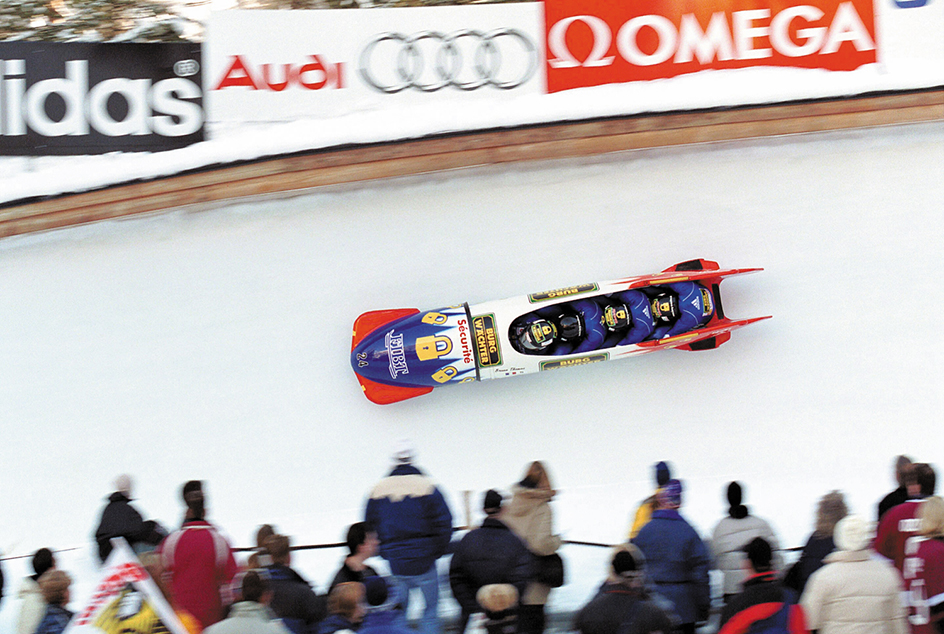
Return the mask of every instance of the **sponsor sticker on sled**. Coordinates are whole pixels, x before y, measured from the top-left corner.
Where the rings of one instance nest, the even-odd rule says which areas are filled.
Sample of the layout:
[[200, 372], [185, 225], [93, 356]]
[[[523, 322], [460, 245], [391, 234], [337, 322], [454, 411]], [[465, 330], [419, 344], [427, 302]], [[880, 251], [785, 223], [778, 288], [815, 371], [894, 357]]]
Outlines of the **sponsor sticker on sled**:
[[569, 367], [579, 366], [609, 360], [609, 353], [600, 353], [577, 358], [541, 362], [540, 370], [543, 371]]
[[395, 330], [391, 330], [386, 335], [384, 340], [389, 362], [389, 371], [392, 378], [396, 380], [398, 373], [409, 374], [409, 369], [406, 360], [403, 342], [403, 334], [394, 334]]
[[495, 319], [493, 314], [475, 316], [472, 321], [477, 359], [480, 367], [498, 366], [502, 364], [501, 351], [495, 325]]
[[556, 299], [594, 291], [598, 290], [598, 285], [594, 283], [585, 284], [557, 289], [549, 291], [531, 294], [528, 296], [531, 303], [534, 303]]

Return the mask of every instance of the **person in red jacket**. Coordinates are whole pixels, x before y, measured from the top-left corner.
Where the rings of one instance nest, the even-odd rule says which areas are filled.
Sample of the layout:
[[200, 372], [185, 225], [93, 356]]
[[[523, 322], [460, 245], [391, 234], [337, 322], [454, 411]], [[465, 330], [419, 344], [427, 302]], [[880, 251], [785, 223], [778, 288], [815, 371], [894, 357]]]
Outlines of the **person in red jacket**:
[[747, 558], [745, 564], [748, 576], [743, 585], [743, 592], [734, 596], [722, 610], [719, 634], [743, 634], [751, 630], [787, 631], [793, 634], [805, 634], [807, 630], [803, 610], [797, 603], [797, 598], [792, 590], [783, 587], [777, 578], [777, 574], [772, 568], [772, 559], [773, 551], [770, 544], [763, 538], [757, 536], [743, 548]]
[[931, 496], [925, 499], [918, 512], [919, 526], [919, 533], [906, 541], [903, 571], [903, 579], [908, 600], [909, 618], [913, 634], [937, 634], [944, 631], [944, 500], [936, 496]]
[[878, 527], [873, 548], [882, 555], [892, 560], [899, 572], [903, 571], [906, 543], [909, 538], [917, 535], [920, 523], [918, 512], [925, 498], [934, 494], [936, 485], [936, 476], [932, 467], [925, 463], [916, 463], [907, 477], [906, 484], [909, 496], [909, 500], [892, 508], [885, 513]]
[[166, 579], [177, 604], [198, 619], [204, 628], [223, 619], [223, 605], [231, 602], [229, 587], [238, 570], [232, 549], [227, 541], [212, 524], [205, 520], [205, 498], [201, 481], [190, 481], [183, 486], [183, 496], [187, 509], [182, 527], [165, 538], [158, 548]]

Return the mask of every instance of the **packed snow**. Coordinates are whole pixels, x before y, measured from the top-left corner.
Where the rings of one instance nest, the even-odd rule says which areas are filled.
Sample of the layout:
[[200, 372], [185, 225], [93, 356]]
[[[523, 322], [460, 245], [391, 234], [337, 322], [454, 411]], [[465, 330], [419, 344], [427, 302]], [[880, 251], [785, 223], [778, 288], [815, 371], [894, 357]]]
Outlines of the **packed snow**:
[[[944, 439], [934, 428], [944, 404], [940, 319], [944, 303], [935, 278], [942, 241], [944, 122], [929, 123], [466, 169], [193, 208], [0, 240], [0, 398], [4, 423], [0, 543], [6, 556], [25, 556], [43, 546], [62, 549], [61, 566], [77, 577], [73, 606], [80, 604], [96, 580], [90, 540], [115, 475], [133, 474], [137, 507], [172, 528], [183, 516], [178, 487], [189, 478], [207, 480], [210, 517], [239, 545], [248, 546], [259, 523], [272, 523], [300, 544], [339, 542], [348, 524], [360, 519], [370, 486], [389, 471], [394, 443], [406, 435], [418, 445], [418, 465], [440, 481], [459, 524], [463, 522], [462, 491], [472, 491], [473, 521], [479, 521], [481, 493], [492, 486], [507, 490], [533, 458], [546, 460], [557, 489], [556, 526], [566, 539], [612, 543], [625, 539], [630, 513], [652, 490], [652, 464], [666, 459], [685, 486], [683, 513], [705, 537], [726, 511], [725, 486], [737, 478], [753, 513], [770, 519], [785, 546], [801, 546], [811, 529], [816, 501], [831, 489], [843, 490], [853, 511], [872, 517], [878, 500], [893, 487], [891, 465], [898, 452], [939, 465]], [[666, 351], [613, 363], [440, 389], [418, 399], [380, 408], [364, 398], [349, 365], [351, 323], [363, 311], [396, 307], [428, 309], [652, 272], [697, 256], [716, 260], [724, 267], [765, 267], [763, 272], [723, 282], [724, 309], [729, 317], [774, 316], [740, 331], [716, 351]], [[569, 583], [552, 594], [551, 613], [582, 605], [602, 577], [605, 548], [565, 545]], [[344, 553], [331, 549], [303, 555], [296, 566], [323, 591]], [[0, 631], [10, 630], [18, 604], [14, 596], [29, 559], [3, 561], [7, 584], [0, 615]]]

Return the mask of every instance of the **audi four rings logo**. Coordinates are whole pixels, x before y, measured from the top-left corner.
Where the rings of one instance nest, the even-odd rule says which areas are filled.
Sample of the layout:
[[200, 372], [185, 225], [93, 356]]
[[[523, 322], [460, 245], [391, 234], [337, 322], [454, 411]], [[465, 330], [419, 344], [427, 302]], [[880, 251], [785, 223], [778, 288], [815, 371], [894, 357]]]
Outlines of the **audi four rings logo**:
[[426, 31], [410, 35], [398, 33], [385, 33], [370, 41], [362, 51], [359, 60], [359, 74], [366, 83], [375, 89], [387, 93], [398, 93], [410, 88], [426, 92], [434, 92], [447, 87], [470, 91], [487, 86], [505, 90], [523, 86], [535, 73], [540, 63], [536, 46], [526, 35], [514, 29], [505, 28], [487, 32], [464, 30], [446, 34], [433, 31]]

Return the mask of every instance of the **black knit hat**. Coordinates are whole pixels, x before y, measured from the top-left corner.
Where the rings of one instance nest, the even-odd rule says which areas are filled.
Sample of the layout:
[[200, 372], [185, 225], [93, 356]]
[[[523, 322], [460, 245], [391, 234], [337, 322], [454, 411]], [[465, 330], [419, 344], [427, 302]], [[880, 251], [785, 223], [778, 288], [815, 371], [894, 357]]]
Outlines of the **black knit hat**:
[[382, 605], [386, 602], [389, 594], [389, 589], [386, 581], [383, 577], [377, 576], [369, 576], [364, 580], [365, 590], [365, 597], [369, 605], [374, 607]]
[[764, 539], [760, 537], [756, 537], [747, 544], [743, 549], [753, 568], [757, 572], [766, 572], [771, 570], [772, 552], [770, 544]]
[[501, 507], [503, 499], [502, 495], [493, 489], [489, 489], [484, 496], [483, 509], [486, 514], [493, 514], [498, 512]]

